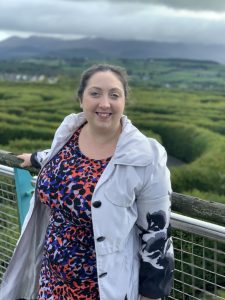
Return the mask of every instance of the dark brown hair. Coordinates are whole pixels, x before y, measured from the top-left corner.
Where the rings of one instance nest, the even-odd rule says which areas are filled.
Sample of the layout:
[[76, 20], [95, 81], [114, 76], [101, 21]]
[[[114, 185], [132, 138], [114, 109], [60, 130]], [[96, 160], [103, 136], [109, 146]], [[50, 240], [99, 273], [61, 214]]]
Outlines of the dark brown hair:
[[119, 66], [112, 65], [108, 64], [98, 64], [92, 66], [83, 72], [81, 76], [80, 83], [77, 93], [77, 98], [78, 96], [79, 101], [82, 101], [83, 94], [86, 87], [90, 78], [95, 74], [98, 72], [103, 72], [110, 71], [114, 73], [118, 78], [121, 82], [123, 86], [124, 90], [125, 98], [126, 100], [128, 97], [129, 89], [128, 82], [128, 78], [127, 73], [125, 69]]

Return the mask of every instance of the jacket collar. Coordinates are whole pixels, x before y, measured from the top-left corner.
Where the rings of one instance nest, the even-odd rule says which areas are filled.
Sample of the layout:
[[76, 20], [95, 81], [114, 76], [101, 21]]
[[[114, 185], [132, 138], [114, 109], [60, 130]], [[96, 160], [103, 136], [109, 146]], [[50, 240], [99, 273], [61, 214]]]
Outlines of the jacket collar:
[[151, 164], [153, 160], [153, 153], [150, 144], [149, 139], [138, 130], [125, 115], [122, 118], [122, 131], [118, 141], [114, 157], [115, 164], [129, 165], [136, 166], [145, 166]]
[[[122, 131], [117, 144], [115, 152], [112, 158], [114, 164], [126, 165], [137, 166], [145, 166], [151, 164], [153, 159], [153, 152], [148, 138], [141, 133], [131, 122], [124, 114], [122, 117]], [[61, 143], [69, 138], [77, 128], [79, 128], [86, 120], [83, 112], [76, 114], [71, 114], [66, 117], [56, 132], [55, 137], [55, 143]]]

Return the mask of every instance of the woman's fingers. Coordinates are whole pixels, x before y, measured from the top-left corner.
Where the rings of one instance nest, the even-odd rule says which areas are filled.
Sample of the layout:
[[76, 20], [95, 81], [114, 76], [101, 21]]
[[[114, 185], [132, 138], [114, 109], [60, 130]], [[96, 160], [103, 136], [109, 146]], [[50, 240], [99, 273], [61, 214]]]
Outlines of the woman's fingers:
[[23, 162], [19, 165], [22, 167], [27, 167], [31, 166], [31, 160], [30, 162], [31, 154], [32, 153], [23, 153], [19, 155], [17, 155], [18, 158], [23, 160]]

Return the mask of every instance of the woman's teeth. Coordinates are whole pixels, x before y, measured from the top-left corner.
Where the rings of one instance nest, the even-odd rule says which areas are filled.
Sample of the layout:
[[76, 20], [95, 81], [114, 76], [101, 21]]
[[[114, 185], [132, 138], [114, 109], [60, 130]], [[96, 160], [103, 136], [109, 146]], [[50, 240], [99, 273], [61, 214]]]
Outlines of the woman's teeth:
[[107, 113], [97, 112], [97, 116], [98, 115], [102, 117], [108, 117], [112, 114], [111, 113]]

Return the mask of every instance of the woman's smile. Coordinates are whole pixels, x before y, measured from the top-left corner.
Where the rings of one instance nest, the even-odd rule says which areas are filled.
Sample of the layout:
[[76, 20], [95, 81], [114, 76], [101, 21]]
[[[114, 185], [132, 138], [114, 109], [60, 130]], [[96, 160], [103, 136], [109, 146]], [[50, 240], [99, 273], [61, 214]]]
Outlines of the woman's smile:
[[101, 112], [96, 112], [97, 116], [101, 119], [105, 120], [110, 118], [112, 114], [113, 113]]

